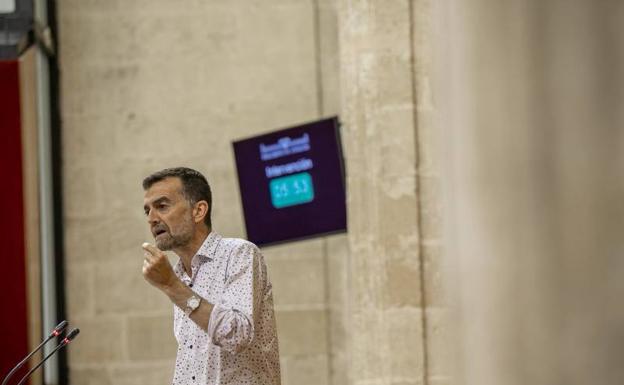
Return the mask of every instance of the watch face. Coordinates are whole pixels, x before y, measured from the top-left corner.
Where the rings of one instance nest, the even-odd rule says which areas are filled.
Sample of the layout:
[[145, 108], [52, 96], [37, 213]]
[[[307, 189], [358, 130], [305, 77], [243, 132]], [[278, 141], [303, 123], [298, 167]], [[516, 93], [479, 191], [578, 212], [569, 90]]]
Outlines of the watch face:
[[196, 297], [191, 297], [188, 301], [187, 305], [191, 308], [194, 309], [198, 307], [200, 302], [198, 298]]

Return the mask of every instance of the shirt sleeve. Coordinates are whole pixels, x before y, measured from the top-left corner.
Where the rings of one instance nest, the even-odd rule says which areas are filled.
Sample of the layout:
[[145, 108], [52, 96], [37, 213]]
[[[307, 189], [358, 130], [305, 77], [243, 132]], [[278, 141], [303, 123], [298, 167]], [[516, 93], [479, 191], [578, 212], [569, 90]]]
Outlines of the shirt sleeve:
[[214, 344], [231, 353], [237, 353], [248, 347], [254, 339], [254, 321], [258, 312], [262, 293], [265, 269], [259, 249], [251, 243], [245, 243], [234, 250], [229, 260], [226, 275], [224, 289], [219, 303], [214, 305], [208, 324], [208, 334]]

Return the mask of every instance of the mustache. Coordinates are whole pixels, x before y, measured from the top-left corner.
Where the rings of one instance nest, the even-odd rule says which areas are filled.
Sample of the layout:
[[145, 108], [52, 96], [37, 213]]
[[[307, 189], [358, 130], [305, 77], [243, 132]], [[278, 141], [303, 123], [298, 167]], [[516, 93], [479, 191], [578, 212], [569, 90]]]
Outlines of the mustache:
[[167, 225], [163, 224], [160, 224], [153, 227], [152, 227], [151, 231], [154, 236], [155, 236], [160, 233], [165, 232], [169, 232], [169, 229]]

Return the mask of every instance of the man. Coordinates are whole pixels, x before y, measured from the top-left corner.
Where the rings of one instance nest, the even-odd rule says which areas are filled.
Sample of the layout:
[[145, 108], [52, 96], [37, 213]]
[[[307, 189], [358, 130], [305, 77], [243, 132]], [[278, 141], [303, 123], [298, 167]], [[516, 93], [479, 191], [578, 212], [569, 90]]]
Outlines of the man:
[[[273, 309], [272, 291], [263, 257], [256, 245], [243, 240], [224, 238], [212, 231], [211, 216], [212, 201], [210, 187], [204, 176], [192, 169], [180, 167], [162, 170], [144, 178], [144, 209], [156, 246], [144, 242], [143, 276], [151, 284], [168, 296], [174, 305], [174, 331], [178, 344], [176, 363], [173, 381], [174, 385], [200, 384], [239, 385], [280, 385], [278, 346]], [[170, 264], [163, 250], [172, 250], [180, 257], [175, 267]]]

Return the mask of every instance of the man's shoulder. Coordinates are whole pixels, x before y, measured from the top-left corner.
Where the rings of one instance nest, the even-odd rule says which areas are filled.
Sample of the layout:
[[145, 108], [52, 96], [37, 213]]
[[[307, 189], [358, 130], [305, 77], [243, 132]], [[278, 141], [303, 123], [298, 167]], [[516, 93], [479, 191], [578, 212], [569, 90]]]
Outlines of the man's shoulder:
[[222, 237], [222, 244], [225, 249], [232, 250], [247, 250], [256, 252], [259, 251], [258, 246], [251, 242], [247, 240], [239, 238], [230, 238]]

